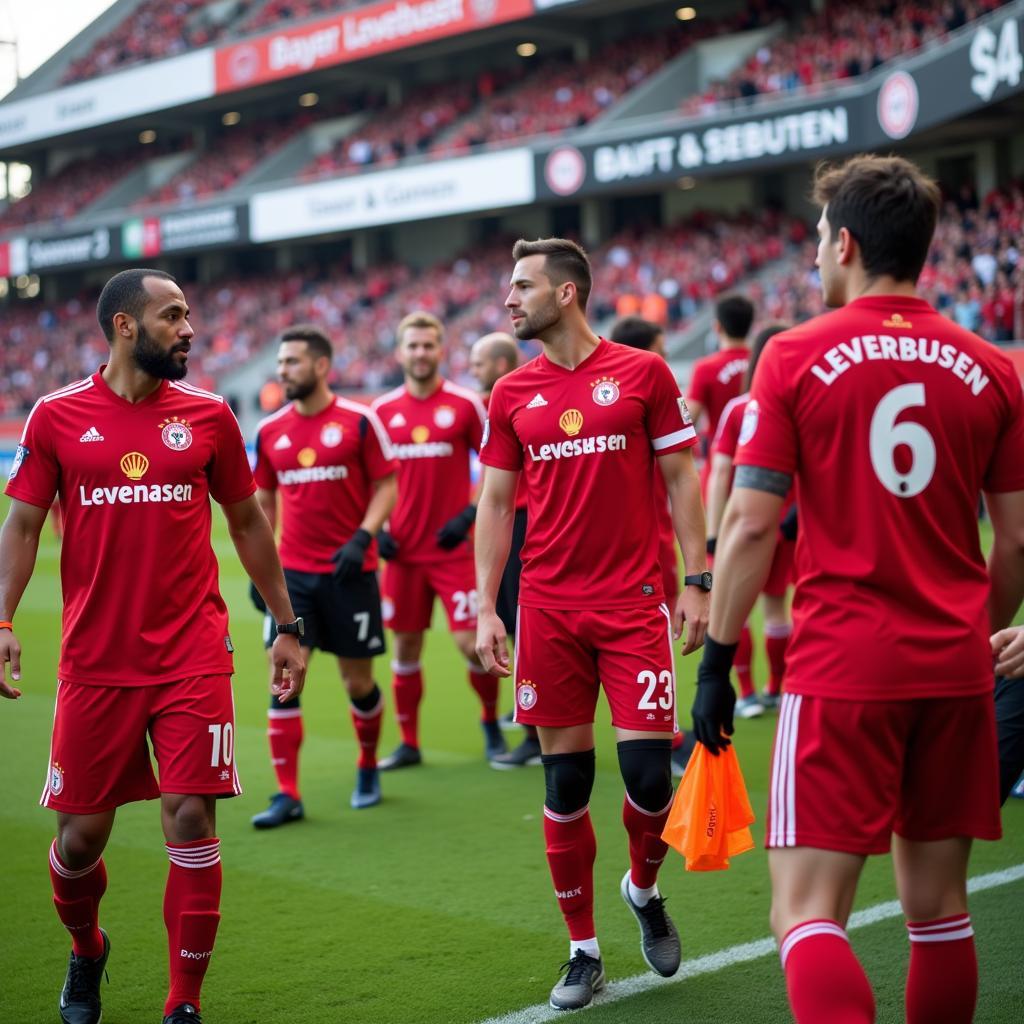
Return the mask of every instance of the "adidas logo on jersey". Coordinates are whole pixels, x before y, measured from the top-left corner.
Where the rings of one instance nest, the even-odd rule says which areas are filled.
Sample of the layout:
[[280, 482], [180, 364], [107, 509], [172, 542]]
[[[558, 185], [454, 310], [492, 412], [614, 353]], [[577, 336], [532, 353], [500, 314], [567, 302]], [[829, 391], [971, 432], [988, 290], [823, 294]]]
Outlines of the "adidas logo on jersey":
[[541, 394], [537, 393], [533, 399], [526, 406], [527, 409], [543, 407], [548, 404]]
[[388, 426], [393, 428], [404, 427], [407, 422], [404, 416], [401, 412], [397, 412], [388, 422]]
[[285, 434], [278, 438], [278, 439], [273, 446], [274, 450], [280, 450], [291, 447], [292, 443], [289, 437]]
[[99, 432], [95, 426], [91, 426], [80, 438], [80, 443], [100, 442], [105, 440], [104, 436]]

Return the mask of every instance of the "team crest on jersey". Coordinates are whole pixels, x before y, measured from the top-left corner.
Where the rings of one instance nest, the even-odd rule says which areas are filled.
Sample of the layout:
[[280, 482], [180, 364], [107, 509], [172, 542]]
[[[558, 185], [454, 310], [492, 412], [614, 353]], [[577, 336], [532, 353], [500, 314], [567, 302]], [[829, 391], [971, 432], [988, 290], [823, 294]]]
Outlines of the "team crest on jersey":
[[320, 436], [321, 444], [329, 448], [337, 447], [342, 442], [343, 432], [341, 425], [335, 422], [332, 422], [325, 425], [322, 430]]
[[580, 433], [584, 420], [582, 413], [578, 409], [570, 408], [561, 415], [558, 422], [561, 429], [570, 437], [574, 437]]
[[692, 426], [693, 420], [690, 412], [684, 398], [680, 396], [677, 400], [677, 403], [683, 423], [687, 426]]
[[20, 444], [16, 447], [8, 479], [9, 482], [14, 480], [24, 460], [29, 454], [29, 449], [25, 446]]
[[609, 406], [615, 403], [620, 396], [620, 389], [618, 381], [613, 378], [603, 377], [591, 383], [593, 389], [592, 396], [594, 402], [600, 406]]
[[436, 426], [441, 429], [447, 429], [454, 425], [456, 418], [456, 413], [454, 408], [447, 406], [441, 406], [435, 410], [433, 418]]
[[170, 450], [183, 451], [189, 448], [193, 441], [191, 426], [188, 421], [177, 417], [173, 417], [160, 423], [162, 441]]
[[52, 763], [49, 776], [49, 786], [50, 790], [53, 795], [58, 795], [62, 792], [64, 785], [64, 773], [62, 768], [57, 761]]
[[317, 454], [314, 448], [309, 447], [305, 447], [298, 452], [297, 460], [302, 468], [311, 468], [317, 461]]
[[417, 444], [425, 443], [430, 438], [430, 431], [428, 427], [420, 425], [413, 428], [411, 432], [412, 441]]
[[516, 697], [518, 706], [524, 710], [528, 710], [534, 707], [538, 701], [537, 689], [534, 683], [530, 680], [522, 680], [517, 687]]
[[739, 445], [746, 445], [753, 438], [757, 428], [759, 416], [759, 407], [756, 400], [750, 400], [745, 409], [738, 440]]

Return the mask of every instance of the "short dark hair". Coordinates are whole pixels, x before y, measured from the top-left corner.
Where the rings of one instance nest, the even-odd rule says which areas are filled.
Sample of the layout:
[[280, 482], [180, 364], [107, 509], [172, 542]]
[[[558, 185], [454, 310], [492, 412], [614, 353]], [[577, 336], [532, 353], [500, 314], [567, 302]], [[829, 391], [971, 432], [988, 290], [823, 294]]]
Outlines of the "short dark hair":
[[585, 311], [592, 286], [592, 271], [586, 251], [577, 243], [572, 240], [552, 237], [538, 239], [531, 241], [520, 239], [513, 245], [512, 258], [517, 261], [531, 255], [545, 255], [544, 271], [554, 284], [560, 284], [570, 281], [576, 286], [580, 308]]
[[728, 337], [736, 339], [745, 339], [749, 332], [753, 322], [755, 311], [753, 303], [746, 297], [737, 293], [730, 293], [719, 298], [715, 304], [715, 317]]
[[629, 347], [649, 351], [659, 335], [663, 335], [663, 329], [657, 324], [638, 316], [626, 316], [617, 321], [613, 326], [609, 334], [610, 340]]
[[858, 155], [839, 165], [821, 164], [816, 171], [813, 189], [813, 201], [826, 209], [826, 217], [834, 242], [844, 226], [858, 243], [864, 268], [869, 277], [889, 276], [897, 280], [916, 282], [924, 265], [937, 222], [941, 203], [941, 193], [938, 185], [911, 162], [896, 156]]
[[97, 303], [97, 320], [108, 342], [112, 344], [114, 336], [114, 316], [119, 313], [125, 313], [139, 320], [150, 297], [143, 283], [145, 278], [152, 277], [167, 280], [177, 284], [176, 279], [164, 271], [146, 268], [132, 268], [118, 273], [108, 280], [102, 290]]
[[753, 381], [754, 371], [765, 346], [769, 340], [777, 334], [789, 329], [789, 324], [776, 323], [764, 327], [757, 334], [750, 348], [750, 352], [745, 380], [745, 390], [749, 391]]
[[299, 324], [285, 329], [280, 336], [280, 342], [298, 341], [305, 342], [314, 358], [325, 357], [332, 361], [333, 357], [333, 347], [327, 335], [315, 325], [309, 324]]

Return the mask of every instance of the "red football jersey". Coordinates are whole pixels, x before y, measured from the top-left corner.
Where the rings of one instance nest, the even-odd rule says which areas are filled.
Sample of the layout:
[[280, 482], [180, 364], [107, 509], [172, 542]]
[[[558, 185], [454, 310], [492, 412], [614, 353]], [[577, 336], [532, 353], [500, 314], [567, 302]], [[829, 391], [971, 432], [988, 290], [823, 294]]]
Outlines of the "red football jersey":
[[226, 605], [218, 590], [217, 561], [210, 542], [212, 497], [222, 505], [246, 500], [256, 489], [237, 422], [224, 399], [180, 381], [162, 382], [153, 394], [134, 404], [113, 393], [99, 373], [40, 399], [30, 413], [6, 491], [10, 497], [47, 509], [58, 493], [64, 518], [61, 571], [64, 608], [59, 677], [73, 683], [126, 686], [164, 683], [195, 676], [228, 674], [233, 671]]
[[991, 691], [993, 684], [987, 606], [989, 584], [979, 539], [977, 514], [979, 491], [1005, 492], [1024, 489], [1024, 404], [1020, 382], [1010, 361], [1000, 351], [941, 315], [920, 298], [867, 297], [775, 336], [762, 355], [740, 433], [736, 462], [795, 475], [800, 525], [796, 554], [797, 584], [793, 608], [794, 632], [787, 654], [787, 692], [863, 700], [966, 695]]
[[[518, 511], [527, 509], [527, 499], [526, 490], [521, 480], [516, 491], [514, 502], [514, 508]], [[486, 411], [489, 405], [490, 394], [483, 398], [485, 410]]]
[[708, 450], [717, 430], [720, 417], [727, 403], [741, 393], [749, 359], [749, 351], [745, 346], [720, 350], [695, 362], [688, 390], [687, 397], [701, 403], [707, 424], [704, 434]]
[[[373, 483], [398, 471], [389, 440], [376, 414], [366, 405], [338, 397], [316, 416], [301, 415], [291, 403], [262, 421], [257, 427], [255, 477], [258, 487], [281, 492], [280, 555], [283, 567], [302, 572], [325, 574], [334, 571], [331, 555], [354, 534], [362, 521], [373, 494]], [[368, 547], [362, 569], [373, 572], [378, 564], [376, 542]]]
[[440, 387], [426, 399], [414, 398], [404, 385], [378, 398], [372, 406], [384, 425], [398, 460], [398, 500], [389, 520], [389, 529], [399, 546], [397, 560], [410, 563], [429, 561], [447, 555], [465, 557], [468, 550], [461, 545], [454, 553], [439, 548], [436, 536], [438, 529], [465, 508], [471, 497], [470, 450], [479, 452], [486, 413], [479, 394], [443, 380]]
[[528, 497], [528, 528], [522, 554], [521, 605], [542, 608], [608, 608], [660, 604], [664, 599], [659, 562], [659, 536], [655, 516], [653, 475], [655, 456], [681, 450], [696, 443], [696, 435], [672, 372], [660, 356], [601, 340], [596, 349], [573, 371], [551, 362], [542, 354], [499, 380], [492, 394], [488, 429], [481, 457], [485, 465], [521, 473]]

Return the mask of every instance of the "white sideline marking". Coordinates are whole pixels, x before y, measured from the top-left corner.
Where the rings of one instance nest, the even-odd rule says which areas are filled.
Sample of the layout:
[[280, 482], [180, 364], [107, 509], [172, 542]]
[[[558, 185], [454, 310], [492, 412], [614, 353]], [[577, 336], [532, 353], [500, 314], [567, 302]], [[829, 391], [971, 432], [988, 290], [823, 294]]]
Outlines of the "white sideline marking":
[[[700, 975], [717, 972], [737, 964], [753, 961], [776, 953], [777, 947], [774, 938], [766, 938], [730, 947], [692, 960], [684, 960], [677, 974], [667, 979], [647, 972], [609, 983], [604, 990], [595, 996], [592, 1006], [605, 1006], [659, 988], [675, 984]], [[569, 1016], [565, 1012], [552, 1009], [546, 1002], [487, 1019], [478, 1024], [539, 1024], [557, 1019], [567, 1020]], [[898, 901], [893, 900], [860, 910], [851, 915], [847, 930], [860, 928], [903, 915]], [[1024, 878], [1024, 864], [968, 879], [968, 892], [976, 892], [1006, 885]]]

